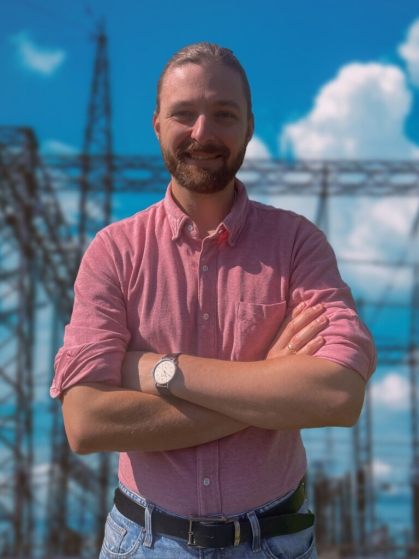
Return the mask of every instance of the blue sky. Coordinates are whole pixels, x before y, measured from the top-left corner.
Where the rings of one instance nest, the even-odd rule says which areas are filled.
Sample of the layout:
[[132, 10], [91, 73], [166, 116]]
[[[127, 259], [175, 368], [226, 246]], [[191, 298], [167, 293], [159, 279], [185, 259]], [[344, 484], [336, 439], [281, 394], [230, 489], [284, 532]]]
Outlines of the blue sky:
[[[105, 15], [107, 22], [112, 89], [114, 148], [119, 154], [156, 154], [160, 151], [151, 126], [157, 79], [167, 60], [182, 46], [199, 41], [216, 42], [233, 50], [247, 71], [252, 90], [257, 135], [249, 150], [251, 156], [277, 156], [294, 154], [301, 157], [394, 158], [419, 158], [419, 5], [417, 0], [303, 0], [215, 1], [197, 4], [135, 0], [75, 0], [58, 4], [57, 0], [0, 0], [0, 125], [33, 126], [43, 151], [63, 152], [81, 149], [94, 56], [94, 43], [90, 40], [97, 20]], [[333, 201], [331, 212], [333, 223], [331, 241], [340, 258], [397, 259], [406, 247], [409, 226], [418, 208], [417, 200], [393, 199]], [[407, 441], [404, 450], [407, 457], [409, 430], [408, 403], [408, 370], [400, 367], [379, 369], [374, 380], [375, 428], [378, 449], [383, 439]], [[388, 297], [408, 303], [411, 278], [406, 270], [359, 269], [342, 263], [344, 279], [366, 296], [380, 300], [390, 281], [394, 286]], [[400, 465], [393, 462], [389, 446], [377, 459], [378, 478], [393, 478]], [[298, 198], [280, 202], [313, 218], [314, 210]], [[415, 259], [415, 246], [408, 246], [407, 261]], [[381, 316], [379, 322], [392, 322], [391, 317]]]
[[[257, 135], [274, 157], [280, 155], [279, 138], [285, 126], [308, 115], [322, 87], [336, 78], [340, 69], [355, 62], [365, 65], [371, 63], [399, 68], [406, 75], [406, 62], [398, 53], [398, 46], [405, 40], [408, 30], [419, 16], [419, 9], [414, 1], [338, 0], [296, 0], [290, 3], [279, 0], [241, 1], [229, 0], [178, 6], [168, 0], [153, 3], [142, 0], [76, 0], [58, 5], [55, 0], [0, 0], [0, 122], [6, 124], [26, 124], [35, 128], [42, 146], [47, 149], [51, 140], [79, 148], [81, 142], [90, 83], [94, 50], [89, 37], [96, 21], [105, 15], [109, 34], [115, 150], [120, 153], [158, 153], [158, 147], [151, 126], [156, 81], [167, 59], [184, 44], [205, 40], [228, 46], [236, 53], [247, 71], [252, 88]], [[407, 116], [397, 120], [410, 140], [419, 143], [419, 111], [415, 89], [408, 83], [405, 90], [412, 96]], [[376, 76], [372, 88], [385, 81], [385, 77]]]

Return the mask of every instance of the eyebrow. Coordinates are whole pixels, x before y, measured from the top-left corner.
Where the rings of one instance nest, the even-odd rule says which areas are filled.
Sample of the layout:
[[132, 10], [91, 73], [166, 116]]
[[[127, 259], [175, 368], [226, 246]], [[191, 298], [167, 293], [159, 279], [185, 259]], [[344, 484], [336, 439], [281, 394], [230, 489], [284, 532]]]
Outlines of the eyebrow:
[[233, 107], [237, 109], [237, 110], [241, 110], [241, 108], [239, 104], [235, 101], [232, 99], [230, 100], [220, 100], [215, 103], [217, 106], [226, 107]]
[[[231, 99], [227, 100], [217, 100], [214, 104], [218, 107], [230, 107], [234, 108], [239, 111], [241, 111], [241, 108], [239, 104], [235, 100]], [[192, 101], [188, 101], [184, 100], [186, 101], [180, 101], [173, 104], [170, 108], [171, 111], [180, 109], [184, 107], [190, 107], [190, 106], [195, 103]]]

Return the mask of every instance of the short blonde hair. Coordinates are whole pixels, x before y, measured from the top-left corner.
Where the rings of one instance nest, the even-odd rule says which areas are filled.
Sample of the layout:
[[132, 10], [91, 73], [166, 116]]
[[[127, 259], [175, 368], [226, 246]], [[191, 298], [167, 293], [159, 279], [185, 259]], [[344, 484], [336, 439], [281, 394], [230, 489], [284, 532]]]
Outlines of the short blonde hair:
[[175, 53], [165, 66], [157, 84], [156, 107], [156, 113], [158, 114], [160, 110], [160, 99], [163, 83], [165, 76], [170, 69], [183, 66], [189, 64], [204, 65], [202, 64], [215, 62], [224, 64], [237, 71], [242, 78], [244, 92], [248, 107], [248, 117], [252, 118], [252, 106], [250, 86], [244, 69], [239, 61], [230, 49], [214, 44], [206, 42], [202, 42], [186, 46]]

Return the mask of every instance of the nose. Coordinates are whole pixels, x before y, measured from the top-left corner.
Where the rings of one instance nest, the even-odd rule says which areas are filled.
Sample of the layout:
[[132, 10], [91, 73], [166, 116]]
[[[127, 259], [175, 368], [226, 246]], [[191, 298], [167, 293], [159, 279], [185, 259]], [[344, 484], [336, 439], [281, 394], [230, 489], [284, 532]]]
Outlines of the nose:
[[207, 142], [214, 140], [215, 135], [210, 118], [202, 114], [201, 113], [196, 120], [192, 129], [191, 137], [197, 141], [198, 143], [202, 145]]

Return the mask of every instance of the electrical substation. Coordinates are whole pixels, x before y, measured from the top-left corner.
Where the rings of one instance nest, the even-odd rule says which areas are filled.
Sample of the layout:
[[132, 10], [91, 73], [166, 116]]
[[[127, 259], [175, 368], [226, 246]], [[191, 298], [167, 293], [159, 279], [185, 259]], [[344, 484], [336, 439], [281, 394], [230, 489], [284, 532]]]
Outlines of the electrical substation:
[[[84, 250], [97, 231], [113, 220], [126, 217], [151, 198], [162, 198], [170, 178], [160, 157], [114, 155], [112, 139], [110, 79], [106, 32], [100, 27], [95, 40], [96, 52], [82, 153], [75, 155], [40, 155], [34, 129], [0, 127], [0, 557], [94, 557], [101, 543], [104, 524], [116, 484], [117, 462], [115, 455], [77, 456], [69, 450], [62, 422], [60, 403], [49, 399], [47, 389], [53, 378], [53, 359], [62, 342], [63, 331], [71, 316], [74, 280]], [[402, 272], [405, 282], [401, 299], [389, 281], [386, 290], [356, 289], [358, 311], [375, 336], [378, 352], [378, 368], [404, 371], [409, 384], [409, 428], [395, 436], [375, 438], [374, 404], [369, 385], [361, 418], [351, 430], [326, 429], [307, 434], [306, 442], [309, 464], [307, 478], [309, 501], [317, 516], [316, 534], [319, 551], [325, 557], [419, 557], [419, 212], [409, 224], [409, 235], [404, 246], [399, 247], [398, 255], [374, 261], [360, 253], [358, 259], [337, 259], [342, 270], [370, 267], [392, 276]], [[251, 197], [274, 200], [277, 206], [287, 195], [310, 201], [314, 222], [331, 238], [337, 225], [335, 203], [350, 205], [356, 200], [371, 199], [411, 200], [414, 205], [419, 198], [419, 161], [311, 161], [247, 160], [240, 173]], [[394, 484], [382, 483], [373, 464], [387, 460], [394, 472]], [[396, 521], [391, 520], [392, 495], [405, 495], [407, 505], [399, 506]]]

